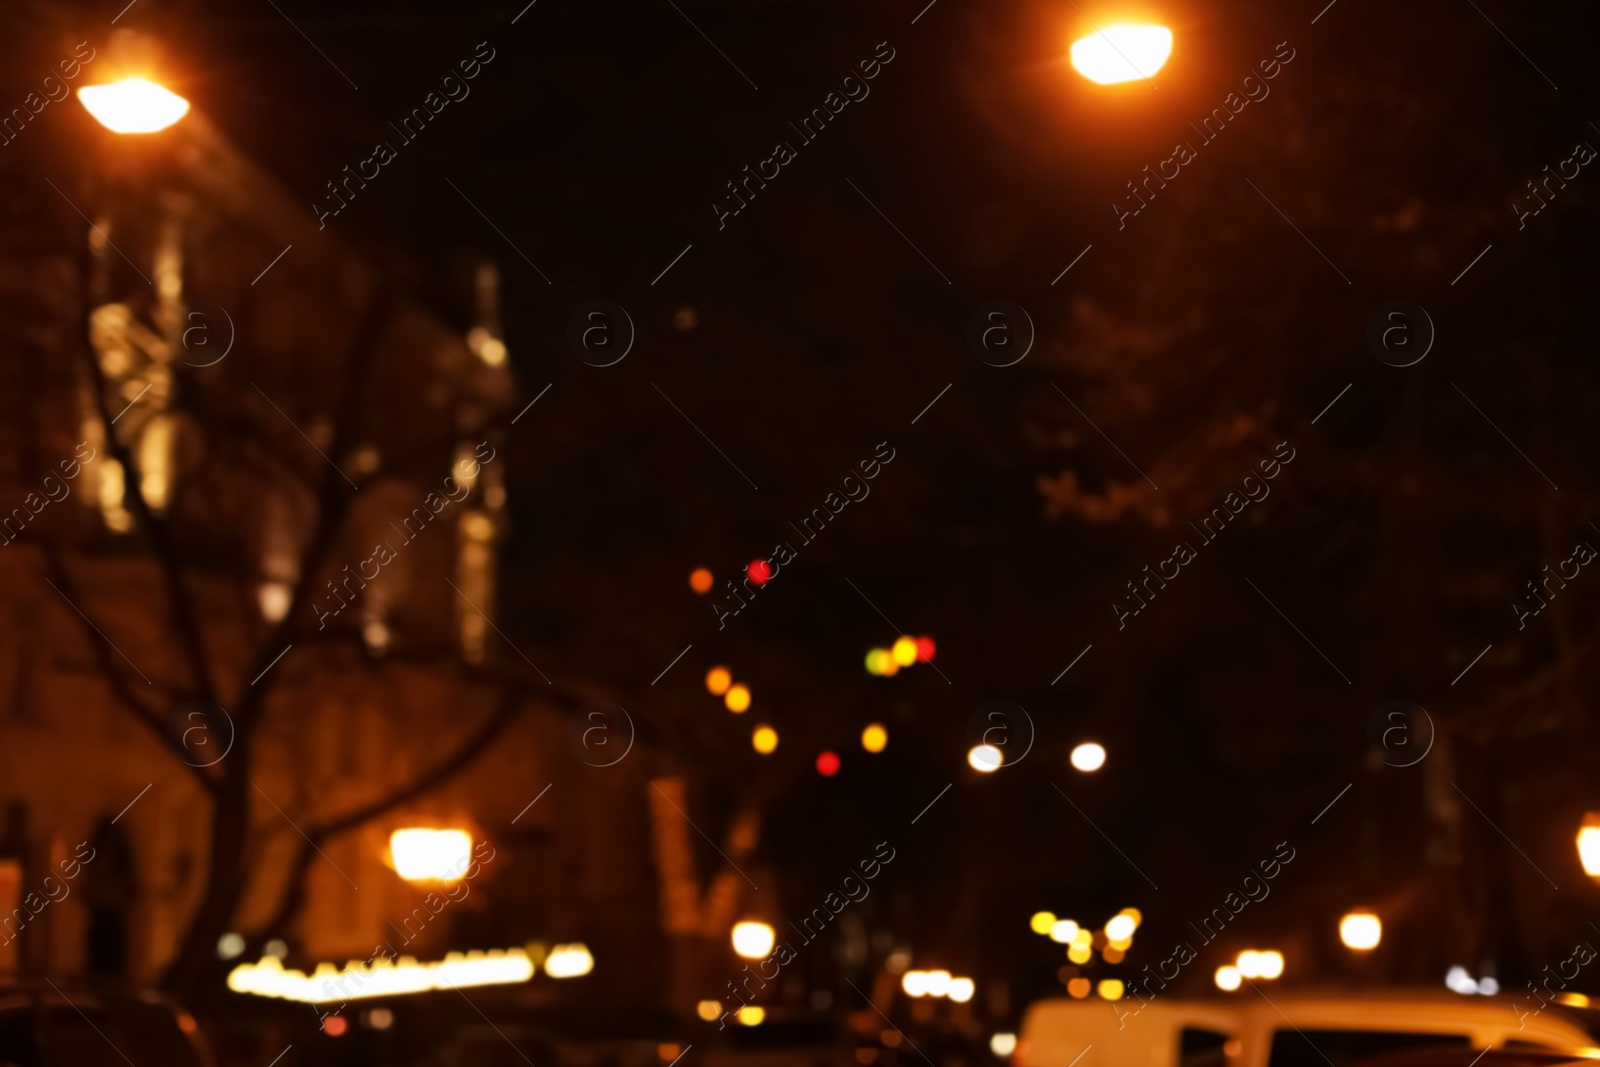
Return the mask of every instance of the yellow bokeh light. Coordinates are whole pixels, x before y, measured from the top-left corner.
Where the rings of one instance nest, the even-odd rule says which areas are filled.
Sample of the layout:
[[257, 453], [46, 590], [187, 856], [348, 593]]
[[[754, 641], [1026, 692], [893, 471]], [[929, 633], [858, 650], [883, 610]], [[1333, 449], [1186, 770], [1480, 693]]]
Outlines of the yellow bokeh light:
[[915, 640], [909, 636], [902, 636], [896, 640], [891, 648], [890, 653], [894, 663], [902, 667], [910, 666], [916, 662], [917, 656], [917, 649]]
[[752, 734], [752, 746], [757, 753], [765, 755], [770, 754], [775, 750], [779, 742], [779, 735], [775, 729], [767, 725], [759, 725]]
[[1067, 950], [1067, 957], [1072, 963], [1081, 965], [1089, 963], [1092, 957], [1092, 949], [1087, 945], [1074, 944]]
[[1340, 938], [1347, 947], [1359, 951], [1366, 951], [1375, 948], [1381, 940], [1382, 930], [1381, 919], [1371, 912], [1358, 910], [1346, 914], [1341, 920], [1339, 927]]
[[700, 1000], [696, 1007], [697, 1016], [704, 1021], [715, 1021], [722, 1013], [722, 1005], [719, 1000]]
[[1136, 924], [1132, 917], [1125, 914], [1119, 914], [1109, 919], [1104, 928], [1107, 940], [1113, 943], [1130, 941], [1136, 928]]
[[748, 1005], [738, 1009], [736, 1016], [737, 1021], [742, 1025], [752, 1027], [760, 1025], [765, 1019], [765, 1009], [755, 1005]]
[[128, 78], [109, 85], [85, 86], [78, 91], [78, 98], [93, 117], [112, 132], [127, 134], [155, 133], [179, 121], [190, 109], [189, 101], [165, 88], [142, 78]]
[[947, 994], [948, 998], [955, 1003], [965, 1003], [971, 1000], [975, 993], [975, 981], [968, 977], [956, 977], [951, 980]]
[[1238, 954], [1235, 964], [1237, 970], [1243, 978], [1251, 979], [1263, 977], [1262, 953], [1254, 950], [1245, 950]]
[[775, 932], [773, 927], [767, 923], [751, 920], [745, 920], [735, 924], [732, 930], [731, 938], [735, 952], [745, 959], [764, 960], [771, 954], [775, 941]]
[[865, 727], [861, 736], [861, 743], [864, 750], [874, 754], [882, 752], [887, 745], [888, 733], [885, 727], [877, 723], [873, 723]]
[[1260, 965], [1261, 977], [1269, 980], [1278, 978], [1282, 975], [1284, 968], [1284, 957], [1279, 951], [1270, 950], [1260, 953]]
[[1117, 23], [1100, 27], [1072, 44], [1070, 51], [1072, 67], [1091, 81], [1103, 85], [1150, 78], [1164, 66], [1172, 51], [1173, 37], [1171, 30], [1163, 26]]
[[1122, 909], [1118, 914], [1129, 917], [1134, 923], [1136, 928], [1142, 921], [1142, 913], [1139, 909], [1132, 907]]
[[1224, 965], [1216, 970], [1214, 978], [1216, 986], [1221, 990], [1231, 992], [1239, 989], [1242, 983], [1242, 977], [1238, 969], [1231, 965]]
[[1121, 999], [1125, 992], [1125, 986], [1122, 980], [1114, 978], [1108, 978], [1101, 981], [1098, 986], [1097, 991], [1101, 998], [1113, 1001]]
[[446, 829], [407, 828], [394, 831], [390, 839], [390, 850], [394, 868], [401, 878], [410, 881], [430, 881], [451, 882], [460, 880], [469, 865], [473, 839], [466, 831]]
[[[1056, 942], [1067, 944], [1075, 943], [1083, 932], [1079, 925], [1072, 919], [1057, 919], [1048, 932], [1050, 937]], [[1087, 948], [1087, 940], [1085, 944]]]
[[902, 988], [907, 995], [915, 998], [919, 998], [928, 995], [929, 978], [927, 972], [919, 970], [906, 971], [902, 979]]
[[751, 705], [751, 695], [748, 687], [742, 684], [734, 684], [728, 689], [724, 698], [725, 706], [733, 713], [744, 713]]
[[1056, 916], [1052, 912], [1046, 911], [1035, 912], [1030, 918], [1029, 923], [1030, 928], [1034, 933], [1042, 935], [1051, 935], [1057, 920]]
[[713, 695], [721, 696], [728, 692], [729, 688], [732, 684], [731, 672], [727, 668], [720, 666], [715, 666], [706, 674], [705, 681], [707, 691]]

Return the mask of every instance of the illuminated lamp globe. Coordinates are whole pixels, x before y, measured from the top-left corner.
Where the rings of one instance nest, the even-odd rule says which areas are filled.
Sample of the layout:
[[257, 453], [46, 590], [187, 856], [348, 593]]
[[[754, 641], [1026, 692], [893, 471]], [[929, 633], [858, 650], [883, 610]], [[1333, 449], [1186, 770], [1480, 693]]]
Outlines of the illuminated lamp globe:
[[775, 932], [772, 926], [761, 921], [746, 920], [734, 924], [731, 936], [733, 948], [740, 957], [753, 960], [764, 960], [771, 954], [775, 941]]
[[1003, 755], [997, 747], [986, 744], [979, 744], [970, 750], [968, 756], [968, 763], [975, 770], [981, 773], [991, 773], [999, 769], [1003, 762]]
[[1357, 910], [1346, 914], [1340, 921], [1339, 928], [1340, 937], [1345, 946], [1357, 951], [1368, 951], [1376, 948], [1380, 942], [1382, 934], [1382, 924], [1378, 916], [1366, 910]]
[[1576, 844], [1584, 871], [1591, 878], [1600, 879], [1600, 812], [1591, 812], [1586, 815], [1576, 838]]
[[1106, 750], [1100, 744], [1092, 742], [1086, 742], [1078, 745], [1073, 749], [1070, 755], [1070, 761], [1073, 767], [1081, 772], [1090, 773], [1097, 771], [1103, 766], [1106, 760]]
[[127, 78], [111, 84], [81, 87], [77, 95], [83, 105], [95, 119], [112, 132], [123, 134], [141, 134], [158, 132], [176, 123], [190, 110], [189, 102], [171, 91], [144, 78]]
[[1173, 51], [1173, 36], [1171, 30], [1163, 26], [1116, 23], [1101, 27], [1072, 44], [1070, 54], [1072, 66], [1087, 79], [1097, 84], [1106, 85], [1150, 78], [1164, 66]]
[[417, 882], [451, 882], [460, 880], [468, 866], [473, 843], [471, 835], [462, 830], [417, 828], [395, 830], [390, 836], [390, 851], [394, 868], [403, 880]]

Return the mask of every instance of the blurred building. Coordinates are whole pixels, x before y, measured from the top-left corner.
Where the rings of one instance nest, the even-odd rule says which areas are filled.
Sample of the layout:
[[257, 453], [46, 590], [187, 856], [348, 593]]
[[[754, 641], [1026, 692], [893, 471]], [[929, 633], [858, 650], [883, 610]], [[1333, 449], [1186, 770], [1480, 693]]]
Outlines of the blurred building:
[[[607, 767], [570, 728], [574, 694], [539, 680], [559, 665], [538, 664], [498, 631], [497, 563], [507, 539], [508, 421], [521, 405], [500, 332], [496, 267], [477, 259], [461, 270], [460, 300], [412, 298], [397, 271], [354, 252], [222, 141], [198, 113], [161, 135], [115, 138], [69, 102], [51, 105], [0, 158], [7, 193], [0, 236], [0, 541], [0, 973], [109, 976], [140, 984], [161, 979], [216, 879], [210, 813], [237, 802], [245, 879], [216, 954], [248, 959], [281, 937], [293, 967], [368, 957], [381, 944], [428, 961], [450, 950], [584, 942], [612, 1000], [655, 996], [662, 972], [641, 949], [662, 939], [647, 803], [648, 746]], [[402, 879], [389, 852], [390, 833], [405, 826], [462, 828], [482, 847], [471, 891], [438, 911], [426, 905], [436, 886]], [[133, 480], [164, 532], [153, 536], [131, 491]], [[429, 778], [455, 753], [465, 758], [436, 787]], [[346, 828], [337, 824], [377, 803], [386, 808]]]

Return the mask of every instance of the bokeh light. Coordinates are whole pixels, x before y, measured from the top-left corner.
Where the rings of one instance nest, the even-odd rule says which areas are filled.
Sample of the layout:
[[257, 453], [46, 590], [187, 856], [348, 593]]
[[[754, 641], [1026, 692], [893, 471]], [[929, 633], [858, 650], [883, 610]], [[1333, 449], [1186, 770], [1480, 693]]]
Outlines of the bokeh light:
[[129, 78], [107, 85], [85, 86], [78, 90], [78, 98], [93, 117], [109, 130], [121, 134], [138, 134], [159, 132], [177, 122], [190, 110], [189, 101], [165, 88], [142, 78]]
[[825, 751], [818, 755], [815, 764], [818, 773], [826, 777], [832, 777], [840, 770], [841, 762], [837, 754], [831, 751]]
[[991, 773], [1001, 767], [1003, 760], [1003, 755], [997, 747], [985, 743], [972, 747], [968, 754], [968, 762], [971, 767], [981, 773]]
[[709, 670], [705, 678], [705, 684], [708, 692], [714, 695], [721, 696], [727, 693], [732, 683], [731, 673], [726, 667], [717, 666]]
[[779, 742], [779, 736], [776, 730], [769, 725], [763, 724], [756, 727], [752, 734], [752, 746], [757, 753], [765, 755], [770, 754], [775, 750]]
[[1115, 23], [1101, 27], [1072, 44], [1070, 52], [1072, 66], [1082, 75], [1095, 83], [1105, 85], [1150, 78], [1164, 66], [1172, 51], [1173, 37], [1171, 30], [1163, 26]]
[[1368, 951], [1377, 947], [1381, 940], [1382, 932], [1382, 924], [1378, 916], [1366, 910], [1355, 910], [1342, 917], [1339, 926], [1340, 938], [1344, 945], [1356, 951]]
[[742, 683], [732, 685], [727, 691], [724, 698], [725, 705], [729, 711], [736, 713], [743, 713], [750, 707], [752, 698], [749, 688]]
[[885, 727], [877, 723], [873, 723], [865, 727], [861, 736], [861, 745], [866, 752], [875, 754], [882, 752], [886, 746], [888, 739], [888, 733]]
[[689, 582], [692, 590], [699, 594], [705, 594], [711, 589], [713, 582], [713, 576], [711, 570], [704, 568], [696, 568], [690, 575]]
[[1104, 765], [1106, 758], [1106, 751], [1099, 743], [1085, 742], [1075, 747], [1071, 752], [1070, 759], [1072, 766], [1081, 772], [1090, 773], [1097, 771]]

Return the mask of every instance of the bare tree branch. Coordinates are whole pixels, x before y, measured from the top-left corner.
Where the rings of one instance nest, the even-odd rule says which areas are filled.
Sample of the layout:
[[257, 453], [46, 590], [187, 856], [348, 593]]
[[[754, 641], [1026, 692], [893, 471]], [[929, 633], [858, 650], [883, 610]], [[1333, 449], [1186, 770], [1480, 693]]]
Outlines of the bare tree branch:
[[[76, 618], [98, 667], [116, 701], [137, 721], [157, 738], [163, 750], [171, 753], [171, 742], [159, 710], [151, 708], [141, 699], [111, 655], [113, 650], [101, 627], [89, 617], [78, 589], [63, 565], [58, 548], [52, 544], [46, 544], [43, 549], [50, 577], [75, 609], [71, 614]], [[197, 779], [208, 793], [215, 794], [218, 787], [216, 781], [203, 769], [180, 759], [180, 763]]]

